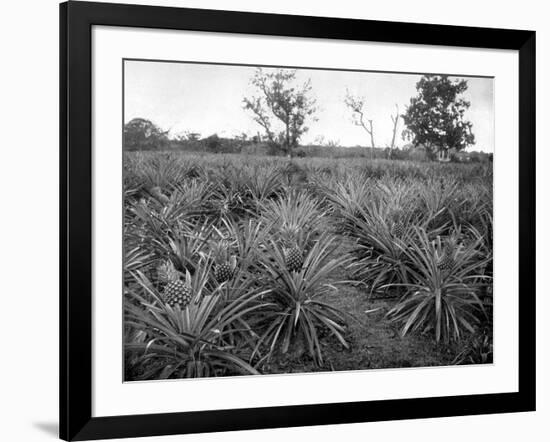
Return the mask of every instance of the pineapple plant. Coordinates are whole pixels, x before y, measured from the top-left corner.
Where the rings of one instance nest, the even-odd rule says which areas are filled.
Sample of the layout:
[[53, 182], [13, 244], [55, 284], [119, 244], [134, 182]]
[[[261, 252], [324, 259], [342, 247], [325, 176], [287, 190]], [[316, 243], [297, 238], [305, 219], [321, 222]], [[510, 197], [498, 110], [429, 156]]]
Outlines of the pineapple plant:
[[339, 270], [346, 268], [353, 258], [347, 254], [333, 255], [337, 244], [337, 238], [325, 233], [308, 252], [306, 258], [298, 257], [304, 268], [299, 272], [290, 272], [286, 267], [288, 263], [282, 245], [273, 239], [269, 243], [271, 252], [260, 258], [259, 262], [264, 277], [258, 280], [260, 287], [267, 290], [266, 299], [268, 308], [263, 310], [262, 324], [266, 326], [254, 350], [253, 357], [264, 345], [268, 348], [267, 361], [276, 352], [287, 356], [291, 359], [299, 359], [305, 351], [319, 364], [323, 363], [323, 346], [320, 341], [320, 334], [326, 332], [339, 341], [342, 346], [349, 349], [349, 345], [344, 337], [346, 324], [348, 317], [344, 312], [333, 306], [322, 301], [324, 296], [335, 291], [337, 286], [344, 283], [334, 274]]
[[[231, 299], [224, 299], [217, 295], [220, 289], [210, 284], [212, 261], [204, 258], [193, 274], [187, 272], [184, 278], [169, 282], [164, 291], [158, 291], [143, 274], [138, 272], [135, 284], [125, 290], [125, 318], [131, 325], [131, 332], [125, 336], [125, 353], [137, 375], [134, 380], [221, 376], [236, 374], [260, 374], [248, 361], [254, 344], [250, 338], [252, 327], [248, 322], [251, 313], [264, 307], [266, 303], [258, 302], [267, 292], [252, 286], [254, 281], [239, 281], [235, 288], [235, 296]], [[179, 301], [191, 300], [185, 309], [180, 309]], [[176, 308], [171, 308], [166, 301], [174, 298]], [[150, 370], [152, 360], [159, 369]]]
[[400, 324], [400, 333], [402, 337], [411, 332], [425, 333], [433, 330], [436, 342], [460, 341], [465, 333], [472, 333], [480, 322], [480, 318], [485, 316], [484, 307], [480, 298], [486, 285], [490, 283], [490, 278], [483, 275], [483, 269], [491, 257], [482, 253], [482, 238], [466, 243], [461, 243], [457, 232], [444, 240], [439, 237], [433, 241], [426, 230], [415, 227], [409, 247], [403, 249], [405, 270], [410, 276], [410, 282], [404, 284], [399, 281], [388, 286], [405, 287], [406, 291], [399, 302], [385, 314], [389, 320]]

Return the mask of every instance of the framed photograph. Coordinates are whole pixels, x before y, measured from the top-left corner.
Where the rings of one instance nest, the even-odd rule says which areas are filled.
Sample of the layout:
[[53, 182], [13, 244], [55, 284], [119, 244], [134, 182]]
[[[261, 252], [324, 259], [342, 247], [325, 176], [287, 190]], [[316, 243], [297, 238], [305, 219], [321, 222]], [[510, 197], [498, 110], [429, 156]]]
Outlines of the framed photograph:
[[525, 411], [535, 410], [535, 32], [527, 31], [67, 1], [60, 6], [60, 160], [61, 164], [60, 437], [68, 441]]

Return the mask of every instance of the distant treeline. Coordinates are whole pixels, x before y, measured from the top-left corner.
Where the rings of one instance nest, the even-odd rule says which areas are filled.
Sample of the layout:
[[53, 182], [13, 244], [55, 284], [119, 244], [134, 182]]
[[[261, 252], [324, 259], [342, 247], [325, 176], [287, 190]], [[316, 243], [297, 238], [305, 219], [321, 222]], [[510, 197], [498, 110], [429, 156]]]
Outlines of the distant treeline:
[[[202, 138], [198, 133], [188, 133], [183, 136], [171, 138], [150, 121], [142, 119], [134, 119], [125, 125], [124, 136], [124, 146], [127, 151], [167, 151], [197, 153], [206, 153], [241, 154], [275, 156], [285, 156], [286, 152], [279, 144], [262, 140], [260, 136], [248, 137], [244, 135], [232, 138], [219, 136], [215, 134]], [[434, 160], [425, 149], [408, 145], [402, 148], [391, 148], [356, 146], [346, 147], [332, 144], [326, 145], [313, 144], [309, 145], [299, 145], [293, 149], [293, 156], [302, 157], [350, 158], [357, 157], [364, 157], [374, 159], [388, 159], [422, 161]], [[462, 151], [450, 154], [451, 161], [462, 162], [483, 162], [492, 161], [492, 154], [487, 154], [483, 152], [466, 152]]]

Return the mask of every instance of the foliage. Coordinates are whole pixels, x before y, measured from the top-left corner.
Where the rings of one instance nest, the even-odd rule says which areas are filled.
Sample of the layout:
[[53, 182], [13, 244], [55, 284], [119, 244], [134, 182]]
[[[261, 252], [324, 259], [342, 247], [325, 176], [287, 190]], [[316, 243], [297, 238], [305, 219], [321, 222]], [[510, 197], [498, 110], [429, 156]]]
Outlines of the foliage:
[[452, 363], [456, 365], [465, 364], [484, 364], [493, 362], [493, 344], [491, 335], [486, 328], [479, 333], [475, 334], [472, 339], [468, 342], [464, 348], [454, 359]]
[[336, 256], [334, 252], [336, 238], [323, 235], [308, 252], [300, 271], [289, 271], [286, 265], [283, 247], [271, 239], [267, 250], [260, 262], [260, 267], [264, 270], [261, 286], [270, 289], [268, 306], [262, 310], [262, 323], [264, 327], [256, 347], [258, 352], [263, 344], [268, 347], [268, 358], [278, 349], [283, 354], [288, 352], [292, 344], [299, 346], [304, 345], [310, 356], [321, 365], [323, 360], [319, 334], [319, 329], [324, 326], [346, 349], [348, 345], [345, 339], [343, 323], [345, 314], [326, 302], [319, 299], [323, 295], [336, 289], [336, 285], [343, 282], [329, 279], [330, 275], [337, 270], [343, 268], [349, 261], [349, 257], [344, 255]]
[[[439, 237], [435, 240], [430, 240], [425, 230], [415, 227], [415, 239], [402, 248], [404, 254], [407, 258], [405, 262], [409, 283], [393, 283], [392, 286], [407, 288], [406, 293], [397, 305], [388, 312], [388, 318], [402, 325], [401, 334], [404, 335], [411, 331], [433, 332], [437, 341], [460, 340], [464, 331], [474, 333], [474, 325], [479, 322], [478, 312], [485, 312], [480, 297], [481, 290], [490, 282], [491, 277], [483, 275], [486, 265], [492, 260], [492, 256], [484, 256], [480, 249], [480, 239], [465, 244], [461, 242], [459, 231], [445, 242]], [[450, 256], [451, 262], [447, 269], [441, 265], [445, 255]]]
[[260, 212], [263, 223], [268, 226], [277, 234], [282, 236], [289, 235], [293, 236], [298, 243], [302, 247], [306, 245], [310, 236], [320, 231], [323, 221], [324, 213], [318, 202], [305, 192], [290, 192], [275, 200], [267, 201], [261, 205]]
[[[125, 337], [127, 380], [281, 372], [287, 363], [292, 367], [325, 370], [342, 367], [338, 362], [357, 355], [358, 368], [366, 368], [363, 352], [372, 344], [371, 326], [398, 327], [406, 338], [400, 346], [415, 339], [418, 347], [431, 342], [434, 354], [445, 354], [440, 361], [462, 363], [483, 359], [485, 344], [465, 352], [481, 327], [489, 328], [488, 339], [492, 339], [490, 322], [492, 301], [492, 167], [488, 164], [448, 164], [345, 158], [336, 161], [326, 158], [292, 159], [247, 155], [126, 152], [124, 156]], [[162, 303], [165, 285], [188, 274], [192, 281], [194, 301], [181, 311]], [[359, 324], [348, 313], [359, 314], [350, 305], [366, 307], [381, 301], [386, 306]], [[402, 366], [399, 360], [389, 366]]]
[[260, 167], [256, 165], [256, 166], [246, 168], [246, 172], [247, 172], [245, 185], [249, 194], [256, 205], [272, 198], [281, 190], [281, 180], [282, 171], [275, 165]]
[[221, 146], [221, 142], [219, 137], [217, 134], [213, 134], [206, 138], [205, 141], [206, 146], [210, 152], [217, 152]]
[[135, 118], [124, 125], [124, 145], [126, 150], [161, 150], [168, 145], [168, 139], [167, 132], [162, 131], [160, 128], [150, 121], [142, 118]]
[[[219, 287], [211, 290], [208, 285], [210, 265], [204, 262], [197, 269], [193, 276], [191, 285], [194, 297], [189, 305], [182, 310], [179, 306], [173, 308], [163, 302], [161, 295], [143, 275], [138, 273], [136, 279], [137, 285], [127, 289], [127, 299], [125, 303], [125, 325], [133, 330], [129, 335], [140, 339], [128, 339], [125, 343], [126, 352], [138, 354], [129, 370], [136, 370], [137, 366], [142, 369], [140, 379], [179, 377], [194, 377], [217, 376], [231, 374], [260, 374], [240, 356], [247, 353], [246, 347], [253, 332], [246, 322], [246, 317], [263, 305], [256, 301], [265, 293], [251, 288], [247, 282], [236, 288], [236, 293], [230, 300], [220, 295]], [[243, 339], [235, 338], [243, 335]]]
[[[296, 85], [296, 70], [281, 69], [264, 71], [262, 68], [258, 68], [250, 83], [258, 90], [258, 95], [243, 98], [244, 108], [252, 112], [254, 121], [261, 126], [270, 142], [279, 144], [287, 154], [292, 154], [292, 149], [296, 147], [300, 138], [308, 129], [306, 124], [308, 119], [312, 119], [316, 110], [315, 101], [311, 96], [312, 89], [310, 80], [300, 85]], [[280, 131], [275, 128], [277, 124], [284, 128]]]
[[410, 99], [410, 103], [402, 117], [407, 128], [404, 132], [404, 137], [411, 140], [414, 146], [423, 146], [432, 154], [437, 151], [453, 148], [459, 151], [474, 143], [474, 136], [472, 132], [472, 123], [465, 120], [465, 113], [471, 104], [461, 96], [468, 88], [466, 80], [452, 80], [446, 75], [425, 75], [419, 81], [416, 86], [419, 95]]

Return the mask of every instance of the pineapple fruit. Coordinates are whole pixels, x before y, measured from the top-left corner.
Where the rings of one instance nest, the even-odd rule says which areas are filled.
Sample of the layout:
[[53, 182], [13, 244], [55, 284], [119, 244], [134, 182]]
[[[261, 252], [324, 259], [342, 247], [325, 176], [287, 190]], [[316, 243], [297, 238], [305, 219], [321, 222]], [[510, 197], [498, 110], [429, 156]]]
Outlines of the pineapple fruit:
[[216, 265], [214, 271], [214, 276], [218, 283], [222, 283], [230, 280], [233, 276], [233, 270], [234, 270], [230, 264], [226, 262], [224, 262], [224, 263]]
[[439, 261], [438, 266], [439, 269], [443, 271], [449, 271], [453, 267], [454, 261], [454, 257], [451, 251], [447, 249]]
[[[188, 271], [184, 274], [176, 269], [171, 261], [165, 261], [158, 269], [158, 273], [159, 281], [166, 284], [161, 294], [162, 300], [173, 308], [177, 305], [182, 309], [183, 309], [189, 305], [193, 297], [191, 285], [191, 277]], [[181, 280], [185, 277], [185, 281]]]
[[304, 260], [302, 250], [296, 245], [292, 247], [284, 249], [284, 259], [286, 267], [290, 271], [298, 271], [302, 268]]
[[222, 236], [222, 237], [219, 241], [211, 243], [211, 248], [214, 254], [214, 259], [215, 265], [213, 269], [214, 279], [221, 284], [232, 279], [235, 273], [236, 265], [236, 256], [230, 254], [232, 247], [230, 239]]
[[403, 223], [401, 222], [396, 222], [393, 226], [392, 232], [394, 236], [398, 237], [402, 237], [404, 235], [405, 231], [405, 227]]
[[294, 227], [282, 230], [284, 263], [287, 269], [292, 272], [298, 271], [302, 268], [304, 261], [304, 251], [299, 247], [298, 242], [300, 235], [298, 228]]
[[192, 287], [185, 282], [178, 279], [170, 282], [165, 286], [163, 293], [163, 298], [164, 302], [174, 308], [177, 304], [182, 309], [186, 308], [190, 303], [192, 299]]

